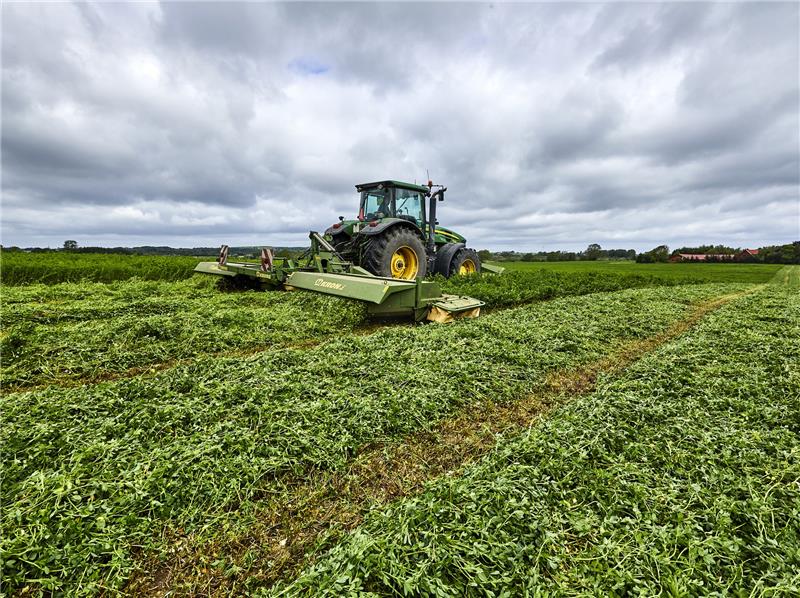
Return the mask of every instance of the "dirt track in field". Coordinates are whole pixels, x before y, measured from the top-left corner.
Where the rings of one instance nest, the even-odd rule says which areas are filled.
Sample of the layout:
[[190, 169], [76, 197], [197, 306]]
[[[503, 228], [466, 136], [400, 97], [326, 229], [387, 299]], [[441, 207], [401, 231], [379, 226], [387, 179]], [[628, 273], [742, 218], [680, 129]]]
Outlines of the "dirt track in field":
[[[287, 488], [284, 493], [263, 499], [261, 513], [246, 535], [212, 542], [193, 542], [191, 538], [174, 538], [174, 552], [165, 563], [143, 562], [144, 572], [135, 576], [127, 589], [128, 594], [163, 596], [173, 591], [181, 595], [228, 595], [240, 593], [244, 579], [257, 580], [259, 586], [269, 586], [282, 579], [289, 579], [313, 561], [313, 554], [320, 554], [320, 543], [330, 546], [343, 534], [359, 525], [369, 509], [421, 491], [425, 483], [442, 476], [459, 475], [463, 468], [492, 449], [500, 435], [518, 433], [530, 426], [553, 407], [573, 398], [593, 391], [600, 376], [615, 375], [642, 357], [695, 326], [703, 317], [727, 303], [761, 288], [755, 288], [723, 296], [693, 306], [688, 315], [658, 335], [630, 343], [608, 356], [581, 368], [552, 373], [536, 391], [517, 401], [501, 404], [486, 404], [439, 423], [433, 430], [409, 436], [392, 445], [375, 445], [364, 448], [346, 470], [338, 472], [318, 472]], [[222, 557], [242, 568], [238, 574], [228, 576], [210, 564]]]

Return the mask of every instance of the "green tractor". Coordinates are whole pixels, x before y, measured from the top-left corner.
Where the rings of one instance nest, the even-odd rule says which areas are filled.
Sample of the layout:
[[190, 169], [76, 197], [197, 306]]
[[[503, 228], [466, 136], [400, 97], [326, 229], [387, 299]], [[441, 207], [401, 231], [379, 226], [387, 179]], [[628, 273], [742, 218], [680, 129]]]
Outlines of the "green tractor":
[[[347, 221], [342, 217], [322, 235], [315, 231], [309, 233], [310, 247], [298, 257], [278, 257], [268, 248], [262, 248], [260, 263], [228, 261], [229, 246], [222, 245], [217, 262], [201, 262], [195, 267], [195, 272], [222, 277], [223, 288], [305, 290], [366, 302], [369, 314], [380, 317], [411, 315], [416, 321], [448, 322], [455, 319], [477, 317], [484, 302], [474, 298], [443, 293], [438, 281], [422, 280], [428, 273], [437, 273], [447, 277], [481, 272], [502, 273], [503, 268], [482, 264], [476, 252], [466, 247], [462, 236], [436, 225], [436, 203], [443, 200], [446, 189], [439, 186], [434, 193], [432, 183], [423, 186], [393, 181], [383, 181], [357, 185], [361, 198], [358, 219]], [[425, 197], [430, 199], [426, 213]]]
[[[408, 280], [422, 279], [429, 274], [440, 274], [445, 277], [481, 273], [482, 267], [477, 251], [466, 247], [466, 239], [453, 231], [439, 226], [436, 217], [437, 201], [443, 201], [446, 187], [435, 186], [429, 181], [427, 186], [387, 180], [355, 185], [360, 195], [360, 206], [357, 219], [346, 221], [343, 217], [325, 231], [324, 237], [342, 258], [380, 277]], [[426, 197], [430, 201], [426, 210]]]

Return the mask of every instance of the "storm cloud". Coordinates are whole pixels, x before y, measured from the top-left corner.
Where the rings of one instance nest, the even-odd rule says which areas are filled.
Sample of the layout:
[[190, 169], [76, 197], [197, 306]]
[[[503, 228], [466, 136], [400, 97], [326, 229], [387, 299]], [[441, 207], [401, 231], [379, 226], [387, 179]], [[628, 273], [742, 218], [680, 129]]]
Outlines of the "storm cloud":
[[800, 239], [800, 16], [797, 3], [709, 4], [430, 4], [82, 3], [2, 4], [2, 242], [7, 245], [60, 245], [67, 237], [85, 245], [304, 245], [308, 229], [324, 229], [339, 216], [356, 213], [355, 183], [390, 178], [423, 182], [427, 174], [450, 189], [439, 216], [478, 248], [530, 250], [583, 248], [589, 243], [637, 249], [715, 241], [750, 247]]

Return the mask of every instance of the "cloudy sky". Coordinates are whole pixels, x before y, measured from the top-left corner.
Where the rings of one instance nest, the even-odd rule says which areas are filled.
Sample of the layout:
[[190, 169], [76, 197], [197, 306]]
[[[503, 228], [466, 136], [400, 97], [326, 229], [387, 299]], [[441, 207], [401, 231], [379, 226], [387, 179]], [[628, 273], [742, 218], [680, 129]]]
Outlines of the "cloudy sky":
[[356, 4], [76, 3], [6, 4], [2, 6], [2, 243], [58, 246], [67, 238], [85, 245], [167, 244], [177, 246], [232, 244], [305, 245], [308, 229], [324, 229], [340, 215], [353, 218], [357, 211], [356, 183], [388, 178], [423, 181], [427, 174], [450, 189], [439, 213], [442, 224], [462, 232], [475, 248], [532, 250], [584, 248], [588, 243], [639, 249], [709, 242], [751, 247], [800, 239], [800, 17], [797, 4]]

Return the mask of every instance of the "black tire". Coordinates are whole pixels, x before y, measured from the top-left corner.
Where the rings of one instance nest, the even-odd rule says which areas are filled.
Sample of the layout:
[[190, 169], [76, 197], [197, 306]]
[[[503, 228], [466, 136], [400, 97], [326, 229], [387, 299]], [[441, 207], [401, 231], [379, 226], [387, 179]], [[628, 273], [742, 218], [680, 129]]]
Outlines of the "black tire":
[[361, 266], [377, 276], [388, 277], [393, 277], [392, 270], [392, 256], [402, 248], [407, 248], [415, 253], [417, 261], [417, 270], [416, 279], [424, 278], [427, 272], [427, 258], [425, 248], [419, 235], [406, 227], [397, 226], [391, 228], [385, 232], [370, 239], [364, 248]]
[[332, 244], [337, 251], [341, 252], [346, 250], [349, 246], [351, 239], [347, 234], [343, 233], [340, 233], [332, 235]]
[[448, 277], [457, 276], [462, 275], [461, 270], [462, 266], [469, 270], [470, 268], [469, 263], [471, 262], [474, 267], [474, 271], [466, 273], [468, 274], [475, 273], [480, 275], [481, 267], [480, 258], [475, 250], [467, 248], [463, 248], [456, 253], [450, 263]]

